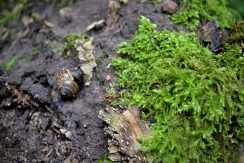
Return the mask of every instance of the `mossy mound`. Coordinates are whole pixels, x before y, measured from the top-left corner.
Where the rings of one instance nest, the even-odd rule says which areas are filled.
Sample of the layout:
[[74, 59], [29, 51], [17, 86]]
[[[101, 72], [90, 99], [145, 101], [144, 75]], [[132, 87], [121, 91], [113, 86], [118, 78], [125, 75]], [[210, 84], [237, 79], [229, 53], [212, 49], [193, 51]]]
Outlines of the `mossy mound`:
[[181, 24], [187, 26], [191, 29], [192, 29], [198, 26], [200, 22], [208, 21], [213, 19], [217, 20], [222, 28], [227, 27], [231, 27], [233, 20], [237, 20], [241, 17], [234, 11], [227, 7], [227, 3], [226, 0], [181, 0], [181, 7], [180, 11], [172, 16], [171, 19], [177, 24]]
[[244, 21], [239, 21], [241, 22], [237, 22], [232, 25], [228, 41], [229, 44], [236, 44], [236, 45], [241, 47], [244, 48], [244, 41], [243, 43], [244, 39]]
[[29, 0], [11, 0], [7, 1], [1, 1], [0, 4], [0, 11], [1, 9], [0, 16], [0, 26], [1, 28], [4, 24], [12, 22], [19, 20], [24, 6], [28, 1]]
[[[142, 108], [146, 118], [155, 118], [156, 122], [152, 125], [153, 135], [149, 138], [141, 138], [142, 148], [152, 160], [161, 160], [164, 162], [225, 162], [236, 159], [236, 150], [242, 134], [244, 121], [243, 112], [244, 91], [241, 76], [243, 77], [243, 68], [237, 66], [243, 61], [243, 57], [227, 57], [233, 55], [240, 55], [240, 48], [232, 49], [230, 51], [216, 55], [212, 53], [209, 49], [202, 47], [199, 43], [197, 37], [194, 33], [182, 33], [166, 31], [157, 31], [155, 24], [151, 23], [149, 19], [142, 17], [140, 21], [139, 29], [129, 42], [120, 44], [118, 52], [125, 58], [115, 58], [112, 63], [116, 68], [119, 79], [118, 85], [123, 89], [122, 96], [119, 104], [131, 106], [136, 105]], [[226, 64], [229, 62], [234, 64]]]

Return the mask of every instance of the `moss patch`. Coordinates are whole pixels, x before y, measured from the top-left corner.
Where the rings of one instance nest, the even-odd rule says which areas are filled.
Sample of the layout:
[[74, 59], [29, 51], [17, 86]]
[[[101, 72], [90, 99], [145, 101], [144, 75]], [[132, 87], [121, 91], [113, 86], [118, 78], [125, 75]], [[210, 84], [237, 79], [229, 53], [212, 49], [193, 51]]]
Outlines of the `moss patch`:
[[244, 21], [239, 21], [241, 22], [237, 22], [232, 25], [231, 31], [228, 39], [228, 43], [231, 44], [236, 44], [236, 45], [244, 48], [244, 41], [243, 43], [244, 37]]
[[11, 58], [5, 65], [6, 70], [10, 71], [18, 62], [21, 58], [20, 56], [15, 56]]
[[69, 33], [65, 35], [62, 38], [63, 42], [64, 40], [65, 42], [63, 47], [59, 49], [59, 52], [63, 55], [61, 56], [67, 57], [67, 52], [73, 48], [74, 48], [74, 47], [76, 40], [79, 40], [84, 39], [85, 35], [83, 33], [79, 33], [75, 34], [73, 33]]
[[[142, 148], [152, 160], [161, 160], [165, 162], [225, 162], [236, 159], [236, 149], [240, 140], [240, 136], [243, 135], [243, 111], [244, 91], [240, 76], [243, 76], [243, 69], [238, 67], [239, 62], [242, 62], [243, 57], [233, 57], [232, 55], [240, 51], [238, 48], [218, 55], [211, 53], [207, 48], [203, 48], [198, 42], [197, 36], [193, 33], [181, 33], [166, 31], [156, 31], [156, 25], [151, 23], [149, 19], [142, 17], [140, 21], [139, 29], [130, 42], [121, 43], [118, 52], [124, 57], [113, 59], [112, 64], [116, 67], [119, 80], [118, 85], [125, 91], [120, 100], [119, 104], [130, 106], [136, 105], [143, 109], [145, 118], [155, 118], [156, 122], [152, 125], [153, 135], [149, 138], [140, 139], [143, 145]], [[230, 62], [234, 64], [224, 64]]]
[[20, 17], [24, 6], [28, 1], [29, 0], [11, 0], [7, 2], [0, 2], [0, 18], [1, 16], [0, 23], [0, 27], [7, 23], [13, 22], [17, 20], [19, 20]]
[[192, 29], [198, 26], [200, 22], [212, 20], [210, 19], [216, 19], [219, 23], [221, 27], [230, 27], [232, 21], [238, 19], [238, 14], [234, 11], [228, 8], [227, 7], [226, 0], [181, 0], [181, 8], [179, 12], [175, 14], [171, 17], [174, 23], [183, 25], [187, 26]]

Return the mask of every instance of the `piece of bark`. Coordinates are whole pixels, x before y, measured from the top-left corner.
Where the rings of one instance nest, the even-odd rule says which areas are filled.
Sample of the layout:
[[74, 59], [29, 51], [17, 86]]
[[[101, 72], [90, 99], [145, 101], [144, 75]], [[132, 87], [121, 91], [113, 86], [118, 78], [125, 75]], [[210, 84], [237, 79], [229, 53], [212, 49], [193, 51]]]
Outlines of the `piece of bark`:
[[83, 71], [84, 75], [84, 78], [85, 86], [89, 86], [91, 82], [92, 76], [93, 71], [97, 64], [95, 60], [94, 53], [94, 46], [92, 45], [93, 41], [93, 38], [89, 38], [87, 39], [79, 39], [75, 41], [75, 45], [74, 46], [77, 52], [79, 63], [79, 68]]
[[[104, 110], [101, 110], [99, 114], [99, 118], [100, 118], [108, 124], [108, 127], [104, 130], [113, 138], [109, 140], [109, 148], [110, 154], [111, 154], [109, 158], [113, 161], [123, 161], [124, 158], [129, 158], [130, 160], [135, 159], [137, 163], [138, 162], [147, 162], [147, 160], [145, 154], [141, 151], [140, 150], [140, 144], [137, 140], [138, 137], [143, 137], [152, 135], [149, 127], [146, 122], [140, 119], [140, 111], [138, 107], [133, 107], [127, 110], [123, 113], [122, 113], [117, 109], [112, 107], [108, 107]], [[120, 153], [121, 156], [118, 156], [118, 153]], [[118, 148], [120, 152], [117, 152]]]

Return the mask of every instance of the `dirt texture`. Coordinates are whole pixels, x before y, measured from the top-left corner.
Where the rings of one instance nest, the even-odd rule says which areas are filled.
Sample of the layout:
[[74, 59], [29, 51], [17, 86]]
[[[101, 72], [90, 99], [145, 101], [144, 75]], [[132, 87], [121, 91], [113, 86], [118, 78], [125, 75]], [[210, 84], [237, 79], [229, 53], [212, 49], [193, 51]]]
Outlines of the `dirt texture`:
[[[19, 161], [95, 162], [102, 158], [108, 151], [107, 136], [103, 129], [105, 123], [97, 117], [100, 110], [105, 108], [103, 102], [106, 95], [105, 91], [112, 83], [116, 81], [114, 71], [109, 65], [112, 57], [116, 56], [117, 44], [122, 41], [128, 40], [137, 29], [139, 17], [143, 15], [149, 18], [158, 25], [159, 29], [179, 30], [170, 21], [168, 17], [160, 12], [160, 4], [157, 8], [148, 2], [146, 4], [136, 0], [130, 0], [124, 3], [119, 1], [99, 0], [84, 0], [76, 1], [72, 4], [61, 9], [57, 1], [50, 1], [33, 1], [27, 4], [24, 9], [21, 21], [12, 24], [7, 26], [9, 33], [5, 39], [1, 40], [0, 53], [1, 63], [5, 63], [15, 56], [19, 57], [19, 62], [8, 72], [3, 68], [0, 69], [0, 74], [1, 78], [0, 83], [0, 162]], [[58, 97], [57, 92], [55, 77], [63, 68], [73, 68], [77, 66], [77, 57], [72, 55], [67, 58], [60, 56], [57, 49], [63, 45], [59, 38], [68, 33], [77, 33], [82, 32], [94, 38], [95, 56], [97, 64], [90, 86], [83, 88], [75, 99], [67, 101], [62, 100]], [[105, 20], [105, 23], [96, 26], [88, 31], [86, 31], [87, 26], [98, 20]], [[31, 22], [30, 18], [33, 12], [39, 13], [42, 17]], [[39, 49], [38, 54], [34, 53], [33, 48]]]

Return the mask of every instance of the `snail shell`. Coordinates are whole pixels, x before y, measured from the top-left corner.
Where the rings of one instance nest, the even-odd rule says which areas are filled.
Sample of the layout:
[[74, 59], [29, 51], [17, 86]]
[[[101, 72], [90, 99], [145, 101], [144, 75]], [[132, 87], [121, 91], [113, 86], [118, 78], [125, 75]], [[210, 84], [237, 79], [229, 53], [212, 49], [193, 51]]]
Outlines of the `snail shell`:
[[57, 75], [56, 80], [58, 88], [58, 91], [61, 97], [67, 99], [73, 98], [76, 97], [79, 91], [82, 86], [83, 81], [82, 78], [82, 72], [80, 70], [76, 69], [72, 71], [71, 71], [68, 69], [64, 70], [63, 70]]

